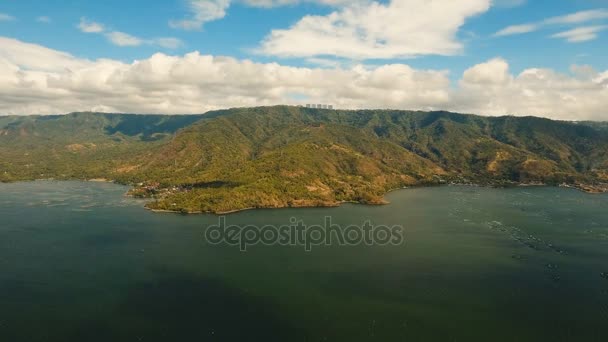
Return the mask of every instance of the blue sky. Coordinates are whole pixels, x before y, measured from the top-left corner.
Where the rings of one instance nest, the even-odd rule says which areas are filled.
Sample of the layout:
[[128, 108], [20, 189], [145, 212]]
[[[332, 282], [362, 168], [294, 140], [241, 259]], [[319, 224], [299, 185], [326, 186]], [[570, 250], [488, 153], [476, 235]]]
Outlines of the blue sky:
[[[306, 65], [302, 58], [278, 58], [256, 54], [251, 52], [272, 29], [289, 27], [305, 15], [316, 14], [323, 15], [332, 12], [336, 8], [312, 3], [268, 8], [258, 8], [239, 3], [231, 4], [224, 18], [206, 23], [202, 29], [189, 31], [172, 29], [168, 24], [169, 20], [188, 16], [188, 2], [183, 0], [151, 1], [134, 0], [130, 1], [109, 0], [103, 1], [60, 1], [4, 0], [0, 5], [0, 11], [16, 19], [0, 24], [0, 34], [67, 52], [89, 59], [112, 58], [126, 61], [145, 58], [158, 51], [163, 51], [169, 54], [181, 54], [195, 50], [206, 54], [231, 56], [265, 62], [275, 60], [287, 65]], [[456, 56], [420, 56], [415, 58], [380, 59], [374, 63], [390, 63], [402, 61], [417, 68], [450, 69], [457, 75], [473, 64], [498, 56], [508, 59], [515, 72], [531, 67], [545, 67], [565, 71], [573, 64], [589, 64], [599, 69], [608, 69], [608, 60], [605, 56], [608, 43], [608, 32], [601, 33], [596, 40], [573, 44], [561, 39], [549, 39], [551, 35], [572, 25], [558, 25], [527, 34], [495, 38], [493, 34], [510, 25], [541, 21], [547, 18], [582, 11], [608, 7], [604, 0], [529, 0], [520, 5], [499, 5], [467, 21], [458, 34], [466, 44], [464, 51]], [[170, 49], [149, 45], [133, 47], [119, 47], [109, 42], [102, 36], [93, 37], [78, 30], [77, 26], [83, 17], [111, 28], [138, 37], [175, 37], [184, 42], [182, 47]], [[43, 15], [52, 21], [46, 24], [36, 20]]]
[[[444, 72], [452, 88], [459, 86], [465, 72], [475, 66], [494, 61], [495, 71], [504, 72], [498, 60], [508, 64], [508, 73], [515, 77], [529, 69], [545, 69], [571, 77], [574, 66], [586, 66], [598, 74], [608, 69], [608, 2], [600, 0], [435, 0], [445, 8], [445, 12], [431, 9], [430, 0], [200, 0], [64, 1], [2, 0], [0, 4], [0, 37], [71, 55], [75, 59], [94, 61], [102, 58], [129, 64], [136, 60], [146, 60], [158, 52], [166, 56], [183, 56], [196, 50], [202, 55], [234, 57], [237, 61], [248, 60], [263, 64], [276, 63], [286, 67], [337, 69], [350, 69], [362, 64], [372, 69], [386, 65], [406, 65], [414, 70]], [[23, 69], [29, 69], [17, 61], [8, 61]], [[335, 32], [345, 27], [347, 31], [341, 35]], [[290, 91], [288, 98], [301, 96]], [[333, 14], [339, 18], [337, 22], [331, 20]], [[14, 51], [4, 54], [14, 56]]]

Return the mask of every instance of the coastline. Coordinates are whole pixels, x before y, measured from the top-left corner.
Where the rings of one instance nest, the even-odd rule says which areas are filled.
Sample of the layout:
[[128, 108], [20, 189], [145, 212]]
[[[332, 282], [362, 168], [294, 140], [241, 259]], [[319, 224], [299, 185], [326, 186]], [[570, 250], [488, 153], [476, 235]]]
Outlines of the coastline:
[[[263, 209], [284, 209], [293, 208], [297, 209], [310, 208], [336, 208], [348, 203], [359, 205], [371, 205], [375, 206], [391, 204], [384, 198], [389, 194], [395, 191], [436, 186], [460, 186], [481, 187], [498, 188], [521, 187], [550, 187], [574, 189], [591, 195], [608, 193], [608, 184], [595, 185], [581, 184], [569, 184], [565, 183], [553, 185], [538, 182], [528, 183], [488, 184], [451, 182], [449, 183], [432, 183], [411, 185], [389, 189], [382, 196], [382, 202], [341, 201], [324, 204], [308, 205], [293, 205], [265, 207], [264, 206], [243, 208], [218, 211], [189, 211], [181, 209], [174, 210], [166, 209], [155, 209], [148, 206], [149, 203], [153, 203], [154, 198], [148, 198], [150, 201], [143, 206], [145, 209], [154, 213], [164, 214], [199, 215], [209, 214], [216, 215], [228, 215], [250, 210]], [[2, 182], [5, 184], [22, 182], [43, 181], [78, 181], [96, 183], [101, 183], [120, 184], [115, 181], [104, 178], [80, 179], [67, 179], [45, 178], [47, 179], [19, 180], [12, 182]], [[131, 185], [121, 184], [132, 187], [129, 191], [136, 188]], [[124, 196], [129, 196], [127, 191]]]
[[259, 208], [253, 207], [241, 209], [237, 209], [228, 211], [218, 212], [191, 211], [172, 210], [164, 209], [157, 209], [149, 208], [148, 206], [144, 206], [145, 209], [154, 213], [168, 213], [172, 214], [191, 215], [201, 215], [205, 214], [222, 215], [226, 215], [244, 211], [259, 209], [281, 209], [279, 208], [265, 208], [261, 207]]
[[94, 179], [89, 179], [85, 180], [86, 182], [103, 183], [115, 183], [115, 181], [114, 180], [110, 180], [105, 178], [92, 178]]
[[146, 204], [145, 209], [155, 213], [166, 213], [188, 215], [202, 215], [206, 214], [217, 215], [228, 215], [245, 211], [261, 209], [287, 209], [292, 208], [296, 209], [315, 208], [335, 208], [340, 207], [344, 204], [349, 204], [378, 206], [391, 204], [384, 198], [388, 194], [395, 191], [436, 186], [457, 186], [470, 187], [493, 188], [527, 187], [541, 187], [564, 188], [574, 189], [591, 195], [608, 193], [608, 189], [601, 191], [602, 190], [589, 191], [584, 188], [574, 185], [563, 184], [555, 185], [540, 183], [517, 183], [510, 186], [500, 186], [488, 184], [484, 184], [468, 183], [464, 184], [452, 183], [444, 184], [427, 184], [407, 186], [391, 189], [383, 194], [383, 202], [374, 203], [354, 201], [343, 201], [337, 202], [331, 205], [314, 205], [267, 207], [251, 207], [240, 209], [235, 209], [215, 212], [213, 211], [190, 211], [159, 209], [155, 209], [149, 208]]

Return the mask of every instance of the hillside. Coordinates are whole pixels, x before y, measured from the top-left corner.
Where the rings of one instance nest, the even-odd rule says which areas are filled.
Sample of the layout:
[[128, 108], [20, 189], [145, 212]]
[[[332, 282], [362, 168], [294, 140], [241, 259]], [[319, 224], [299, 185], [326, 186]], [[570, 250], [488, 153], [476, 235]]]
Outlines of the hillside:
[[108, 178], [125, 160], [130, 160], [133, 156], [165, 143], [180, 129], [202, 119], [202, 115], [192, 116], [141, 115], [86, 113], [74, 113], [66, 115], [40, 116], [0, 116], [0, 182], [49, 178], [70, 179]]
[[192, 212], [219, 212], [262, 207], [334, 206], [345, 201], [376, 204], [383, 203], [383, 195], [391, 189], [412, 185], [470, 182], [489, 185], [509, 185], [521, 183], [568, 184], [589, 191], [606, 191], [608, 179], [608, 131], [601, 123], [570, 123], [532, 117], [486, 117], [445, 112], [419, 112], [386, 110], [344, 111], [279, 106], [233, 109], [207, 113], [203, 116], [166, 116], [78, 113], [65, 116], [37, 117], [0, 117], [0, 180], [9, 181], [42, 178], [78, 179], [105, 178], [136, 185], [133, 195], [155, 197], [148, 206], [153, 209]]

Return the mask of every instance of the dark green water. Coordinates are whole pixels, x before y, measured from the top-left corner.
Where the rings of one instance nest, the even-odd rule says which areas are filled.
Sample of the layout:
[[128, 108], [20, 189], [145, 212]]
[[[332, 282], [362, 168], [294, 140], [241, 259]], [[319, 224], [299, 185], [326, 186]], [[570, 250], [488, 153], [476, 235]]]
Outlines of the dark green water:
[[375, 224], [404, 225], [406, 242], [403, 246], [317, 247], [307, 254], [302, 247], [254, 246], [245, 254], [232, 247], [207, 245], [203, 238], [204, 226], [217, 222], [217, 216], [184, 216], [143, 211], [141, 202], [122, 197], [127, 188], [109, 184], [69, 182], [36, 182], [0, 185], [0, 341], [604, 341], [608, 340], [608, 280], [600, 275], [608, 270], [608, 196], [555, 188], [494, 189], [465, 187], [421, 188], [395, 192], [387, 196], [393, 204], [379, 207], [352, 205], [331, 209], [263, 210], [238, 213], [227, 217], [229, 224], [287, 224], [292, 216], [311, 224], [322, 223], [325, 215], [340, 225], [360, 224], [369, 219]]

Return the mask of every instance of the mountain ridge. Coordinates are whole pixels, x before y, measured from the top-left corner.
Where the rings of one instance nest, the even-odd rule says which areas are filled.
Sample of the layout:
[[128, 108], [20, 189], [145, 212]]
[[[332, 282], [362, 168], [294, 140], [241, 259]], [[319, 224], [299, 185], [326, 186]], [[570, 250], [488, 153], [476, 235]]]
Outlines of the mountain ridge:
[[0, 181], [29, 180], [39, 178], [76, 179], [106, 178], [134, 186], [132, 195], [154, 198], [147, 206], [153, 210], [192, 212], [229, 212], [240, 209], [315, 206], [334, 206], [344, 202], [384, 204], [383, 195], [389, 190], [407, 186], [452, 183], [471, 183], [500, 186], [520, 184], [564, 184], [592, 192], [608, 191], [608, 131], [602, 123], [558, 121], [535, 117], [489, 117], [440, 111], [355, 110], [349, 111], [305, 108], [290, 106], [236, 108], [209, 112], [203, 115], [171, 115], [75, 113], [62, 117], [0, 117]]

